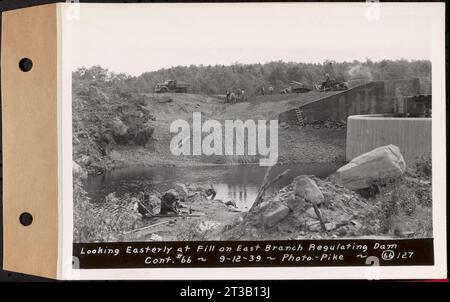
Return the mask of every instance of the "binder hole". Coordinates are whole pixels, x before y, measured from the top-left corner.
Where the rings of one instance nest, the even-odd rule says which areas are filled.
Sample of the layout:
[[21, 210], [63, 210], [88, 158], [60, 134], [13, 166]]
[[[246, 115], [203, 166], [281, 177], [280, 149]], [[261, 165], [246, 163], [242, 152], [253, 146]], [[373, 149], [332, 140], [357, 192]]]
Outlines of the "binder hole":
[[31, 224], [33, 220], [33, 216], [29, 213], [25, 212], [21, 214], [19, 218], [20, 222], [23, 226], [27, 226], [31, 225]]
[[28, 58], [24, 58], [19, 61], [19, 67], [23, 72], [27, 72], [31, 70], [33, 66], [33, 62]]

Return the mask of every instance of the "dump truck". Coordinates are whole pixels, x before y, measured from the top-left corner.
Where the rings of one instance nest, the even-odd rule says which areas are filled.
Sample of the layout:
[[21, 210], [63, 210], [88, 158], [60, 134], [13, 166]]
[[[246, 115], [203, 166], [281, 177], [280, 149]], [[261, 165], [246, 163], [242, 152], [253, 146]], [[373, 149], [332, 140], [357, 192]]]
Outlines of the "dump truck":
[[167, 80], [163, 83], [157, 84], [154, 90], [157, 93], [166, 93], [170, 92], [177, 93], [186, 93], [188, 89], [189, 85], [189, 84], [176, 80]]

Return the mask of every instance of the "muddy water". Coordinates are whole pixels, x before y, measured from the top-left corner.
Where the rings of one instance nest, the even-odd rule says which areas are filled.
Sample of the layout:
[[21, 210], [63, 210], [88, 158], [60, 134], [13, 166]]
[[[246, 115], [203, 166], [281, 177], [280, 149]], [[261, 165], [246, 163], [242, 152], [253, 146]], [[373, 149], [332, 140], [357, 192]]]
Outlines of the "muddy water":
[[[233, 199], [239, 208], [244, 209], [249, 208], [255, 200], [258, 189], [262, 182], [267, 168], [254, 165], [242, 165], [238, 166], [212, 166], [190, 167], [131, 167], [117, 170], [98, 176], [89, 177], [84, 184], [90, 198], [96, 202], [102, 202], [105, 196], [114, 191], [118, 197], [128, 193], [134, 195], [153, 188], [161, 192], [171, 188], [173, 183], [194, 184], [208, 187], [212, 184], [217, 193], [215, 199], [220, 199], [225, 202]], [[304, 163], [278, 166], [273, 169], [271, 175], [273, 177], [289, 168], [291, 172], [271, 189], [273, 190], [279, 189], [288, 184], [299, 174], [314, 175], [321, 178], [328, 176], [336, 170], [339, 166], [329, 163]]]

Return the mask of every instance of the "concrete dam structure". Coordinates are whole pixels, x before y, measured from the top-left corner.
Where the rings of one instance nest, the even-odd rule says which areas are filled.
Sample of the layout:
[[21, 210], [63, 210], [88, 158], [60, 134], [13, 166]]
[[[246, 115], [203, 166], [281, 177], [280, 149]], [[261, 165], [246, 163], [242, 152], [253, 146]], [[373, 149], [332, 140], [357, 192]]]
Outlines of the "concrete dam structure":
[[349, 161], [358, 156], [381, 146], [392, 144], [399, 147], [407, 165], [412, 166], [416, 161], [418, 157], [431, 157], [432, 122], [431, 117], [419, 117], [415, 118], [407, 117], [398, 117], [380, 114], [378, 115], [363, 115], [349, 116], [347, 124], [346, 157]]
[[[312, 92], [299, 95], [298, 105], [296, 107], [294, 102], [292, 102], [292, 108], [279, 114], [278, 118], [280, 123], [285, 122], [289, 124], [309, 124], [320, 121], [345, 122], [350, 115], [376, 114], [391, 114], [395, 112], [395, 102], [398, 97], [417, 95], [421, 93], [421, 87], [419, 79], [381, 81], [374, 81], [361, 84], [344, 91], [331, 92], [321, 95], [316, 92]], [[316, 93], [316, 98], [307, 102], [301, 101], [311, 93]]]

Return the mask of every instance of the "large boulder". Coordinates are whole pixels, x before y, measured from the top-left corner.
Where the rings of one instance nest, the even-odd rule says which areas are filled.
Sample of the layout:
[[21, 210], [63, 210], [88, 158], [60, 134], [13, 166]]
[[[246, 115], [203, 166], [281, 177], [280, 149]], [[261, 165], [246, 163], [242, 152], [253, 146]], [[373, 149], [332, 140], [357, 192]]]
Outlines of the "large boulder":
[[334, 175], [335, 181], [349, 189], [354, 190], [362, 189], [370, 187], [374, 181], [396, 178], [402, 176], [406, 168], [405, 162], [400, 150], [397, 146], [390, 144], [390, 145], [379, 147], [373, 150], [363, 154], [355, 158], [348, 164], [338, 169]]
[[316, 204], [320, 204], [324, 201], [324, 197], [321, 191], [314, 180], [305, 175], [300, 175], [295, 178], [293, 182], [294, 188], [294, 194], [299, 197], [303, 198], [305, 200]]
[[262, 215], [262, 221], [264, 225], [268, 227], [272, 227], [282, 220], [288, 215], [290, 211], [288, 207], [285, 205], [280, 203], [274, 202]]

